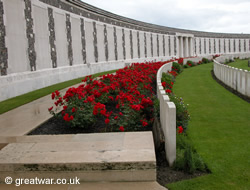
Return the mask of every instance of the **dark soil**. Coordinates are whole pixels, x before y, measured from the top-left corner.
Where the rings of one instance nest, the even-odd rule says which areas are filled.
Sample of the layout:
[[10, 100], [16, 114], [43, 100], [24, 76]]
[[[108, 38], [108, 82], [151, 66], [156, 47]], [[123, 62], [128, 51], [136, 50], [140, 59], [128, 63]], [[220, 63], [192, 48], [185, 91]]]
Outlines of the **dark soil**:
[[222, 81], [217, 78], [216, 77], [214, 74], [213, 70], [211, 70], [211, 74], [214, 80], [226, 89], [232, 93], [236, 95], [247, 102], [250, 103], [250, 98], [244, 95], [243, 95], [237, 91], [223, 83]]
[[[65, 122], [62, 121], [54, 117], [53, 117], [35, 129], [28, 134], [29, 135], [53, 135], [66, 134], [70, 134], [87, 133], [92, 133], [96, 132], [97, 128], [86, 128], [88, 129], [82, 128], [74, 128], [66, 125]], [[99, 130], [101, 130], [100, 128]]]
[[193, 174], [184, 173], [183, 171], [178, 171], [174, 170], [170, 167], [169, 167], [165, 157], [165, 150], [156, 152], [157, 164], [157, 182], [163, 186], [164, 186], [169, 183], [177, 182], [178, 181], [189, 179], [197, 177], [208, 174], [206, 173], [197, 171]]
[[[163, 150], [159, 150], [161, 151], [156, 151], [157, 165], [157, 179], [158, 183], [164, 186], [169, 183], [170, 183], [187, 179], [189, 179], [203, 175], [207, 173], [197, 172], [193, 174], [188, 174], [181, 171], [176, 171], [172, 169], [169, 167], [164, 155], [165, 155], [165, 151]], [[90, 129], [78, 128], [72, 128], [68, 126], [65, 125], [65, 123], [53, 117], [49, 120], [40, 126], [29, 133], [28, 135], [50, 135], [69, 134], [88, 133], [101, 132], [105, 132], [102, 130], [104, 130], [103, 126], [98, 128], [95, 127]]]

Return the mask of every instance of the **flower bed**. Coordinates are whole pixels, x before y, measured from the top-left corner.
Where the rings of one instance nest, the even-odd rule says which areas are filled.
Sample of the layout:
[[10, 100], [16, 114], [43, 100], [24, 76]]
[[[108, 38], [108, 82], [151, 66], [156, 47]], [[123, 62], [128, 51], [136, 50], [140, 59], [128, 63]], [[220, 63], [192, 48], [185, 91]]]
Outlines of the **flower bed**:
[[[153, 114], [155, 95], [155, 80], [157, 71], [161, 66], [168, 62], [157, 62], [153, 63], [135, 63], [128, 67], [118, 70], [115, 75], [104, 75], [99, 79], [94, 79], [90, 76], [85, 77], [82, 84], [76, 88], [69, 88], [63, 96], [57, 90], [51, 95], [55, 105], [49, 108], [50, 113], [61, 120], [69, 126], [71, 127], [92, 128], [101, 125], [100, 132], [107, 131], [134, 131], [149, 130], [152, 125], [154, 118]], [[60, 113], [59, 110], [63, 110]]]
[[[98, 79], [94, 79], [90, 76], [86, 77], [78, 88], [70, 88], [64, 95], [57, 92], [52, 93], [52, 99], [55, 101], [53, 107], [49, 108], [50, 112], [58, 118], [60, 122], [52, 119], [52, 125], [48, 123], [52, 128], [43, 127], [51, 134], [51, 131], [57, 130], [61, 133], [52, 133], [53, 134], [61, 134], [62, 130], [65, 130], [63, 134], [114, 131], [123, 131], [150, 130], [155, 116], [159, 113], [159, 107], [155, 92], [156, 71], [164, 64], [172, 61], [165, 62], [134, 64], [118, 71], [115, 75], [105, 75]], [[184, 124], [177, 124], [177, 139], [177, 159], [173, 166], [175, 170], [187, 171], [190, 174], [194, 170], [187, 168], [182, 168], [188, 165], [190, 159], [185, 159], [190, 156], [189, 152], [195, 150], [190, 148], [185, 151], [185, 147], [189, 147], [189, 142], [180, 149], [180, 145], [186, 137]], [[166, 177], [175, 172], [169, 168], [166, 175], [167, 162], [166, 164], [164, 154], [160, 149], [157, 152], [157, 164], [159, 168], [164, 169], [161, 171], [157, 170], [159, 176], [164, 176], [164, 184], [168, 181]], [[168, 95], [172, 94], [175, 78], [178, 74], [177, 69], [181, 72], [183, 68], [182, 64], [171, 63], [173, 69], [167, 75], [166, 90], [171, 90]], [[44, 134], [44, 131], [39, 131], [32, 134]], [[193, 176], [204, 174], [196, 171]], [[179, 111], [178, 107], [178, 103], [175, 102], [177, 110], [177, 116]], [[185, 174], [187, 178], [191, 178], [189, 174]], [[191, 152], [191, 158], [195, 155]], [[186, 178], [182, 176], [178, 180]], [[178, 173], [179, 177], [183, 173]], [[181, 104], [182, 101], [176, 101]], [[198, 161], [195, 157], [193, 160]], [[91, 130], [84, 130], [88, 128]]]

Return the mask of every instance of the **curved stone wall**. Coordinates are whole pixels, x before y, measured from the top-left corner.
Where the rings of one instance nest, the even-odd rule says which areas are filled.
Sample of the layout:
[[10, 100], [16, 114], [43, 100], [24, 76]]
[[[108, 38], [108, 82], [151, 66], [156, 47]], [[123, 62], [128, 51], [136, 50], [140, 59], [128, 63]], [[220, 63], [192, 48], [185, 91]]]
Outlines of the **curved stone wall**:
[[[226, 65], [220, 63], [224, 63], [226, 59], [227, 60], [233, 59], [235, 57], [230, 56], [226, 55], [228, 56], [221, 56], [215, 59], [214, 61], [214, 65], [213, 70], [216, 77], [218, 79], [224, 83], [226, 85], [232, 89], [233, 89], [244, 96], [250, 98], [250, 73], [249, 71], [236, 68]], [[249, 58], [250, 56], [250, 54], [246, 55], [241, 58]]]
[[41, 88], [60, 82], [95, 73], [124, 67], [126, 63], [159, 60], [165, 60], [175, 57], [184, 57], [210, 55], [217, 54], [246, 53], [250, 52], [250, 34], [230, 34], [212, 33], [178, 29], [155, 25], [138, 21], [113, 14], [89, 5], [78, 0], [0, 0], [0, 47], [1, 51], [0, 58], [0, 88], [5, 90], [0, 90], [0, 101], [34, 90]]

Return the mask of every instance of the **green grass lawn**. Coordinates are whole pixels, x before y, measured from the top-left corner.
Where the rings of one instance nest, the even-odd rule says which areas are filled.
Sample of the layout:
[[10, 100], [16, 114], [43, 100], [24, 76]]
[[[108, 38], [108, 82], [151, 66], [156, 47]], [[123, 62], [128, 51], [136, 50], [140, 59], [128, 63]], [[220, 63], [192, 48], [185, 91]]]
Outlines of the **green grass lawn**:
[[241, 69], [250, 71], [250, 67], [248, 67], [248, 61], [246, 58], [245, 60], [235, 59], [235, 61], [231, 63], [228, 64], [228, 65], [236, 68], [240, 68]]
[[[47, 95], [57, 90], [60, 90], [76, 84], [81, 83], [81, 82], [84, 77], [83, 75], [83, 77], [76, 79], [60, 83], [47, 87], [24, 94], [4, 101], [0, 102], [0, 114], [2, 114], [4, 113], [20, 106], [28, 103], [35, 100]], [[102, 76], [103, 75], [116, 72], [116, 70], [110, 70], [112, 71], [103, 72], [92, 75], [94, 77]]]
[[212, 173], [204, 176], [166, 185], [171, 190], [250, 190], [250, 104], [241, 99], [228, 91], [214, 81], [211, 76], [212, 63], [208, 64], [186, 69], [182, 74], [178, 76], [174, 87], [174, 91], [178, 96], [183, 97], [185, 103], [189, 104], [189, 111], [191, 115], [191, 119], [188, 130], [188, 134], [195, 147], [208, 166]]

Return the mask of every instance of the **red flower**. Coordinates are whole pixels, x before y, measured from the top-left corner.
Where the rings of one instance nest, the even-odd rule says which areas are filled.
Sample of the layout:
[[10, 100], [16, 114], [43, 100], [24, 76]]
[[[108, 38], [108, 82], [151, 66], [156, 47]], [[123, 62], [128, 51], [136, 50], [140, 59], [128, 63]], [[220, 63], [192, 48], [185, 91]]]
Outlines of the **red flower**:
[[106, 113], [106, 109], [104, 109], [100, 111], [101, 115], [104, 115], [105, 117]]
[[131, 108], [137, 111], [140, 111], [141, 107], [142, 108], [144, 107], [141, 105], [132, 105]]
[[70, 121], [69, 115], [70, 114], [66, 113], [63, 118], [65, 121]]
[[165, 89], [166, 85], [166, 82], [164, 81], [163, 83], [162, 81], [162, 85]]
[[167, 88], [166, 93], [171, 93], [172, 92], [169, 88], [168, 90]]
[[118, 116], [115, 116], [114, 118], [115, 120], [118, 119]]
[[108, 124], [109, 124], [110, 120], [107, 118], [106, 120], [105, 118], [105, 123]]
[[123, 115], [122, 112], [118, 112], [120, 113], [118, 114], [122, 116]]
[[142, 106], [153, 105], [153, 101], [148, 97], [147, 98], [143, 98], [141, 102], [141, 104]]
[[93, 92], [95, 97], [97, 98], [101, 96], [101, 93], [96, 90]]
[[93, 96], [89, 96], [87, 99], [88, 102], [93, 102], [94, 101], [94, 97]]
[[106, 106], [105, 105], [100, 103], [101, 102], [99, 102], [95, 104], [93, 111], [93, 115], [97, 115], [99, 112], [100, 109], [100, 113], [103, 115], [107, 114], [106, 113]]
[[109, 88], [110, 87], [106, 86], [100, 91], [102, 92], [104, 92], [108, 93], [109, 92]]
[[60, 95], [60, 92], [56, 90], [55, 92], [57, 97], [58, 96]]
[[72, 109], [72, 113], [74, 113], [76, 110], [77, 109], [73, 107]]
[[111, 96], [107, 97], [112, 101], [115, 99]]
[[183, 64], [183, 58], [179, 58], [178, 61], [179, 64]]
[[52, 107], [48, 108], [49, 112], [50, 111], [53, 109], [53, 105]]
[[63, 110], [66, 110], [67, 108], [67, 106], [63, 106]]
[[54, 91], [51, 95], [51, 98], [54, 99], [55, 98], [55, 94]]
[[183, 127], [181, 126], [178, 127], [178, 132], [179, 134], [183, 133]]
[[148, 123], [144, 121], [142, 121], [142, 126], [144, 127], [148, 125]]
[[104, 115], [108, 118], [109, 118], [113, 112], [111, 111], [112, 112], [108, 112]]
[[122, 126], [120, 126], [119, 130], [122, 132], [124, 132], [124, 127]]

